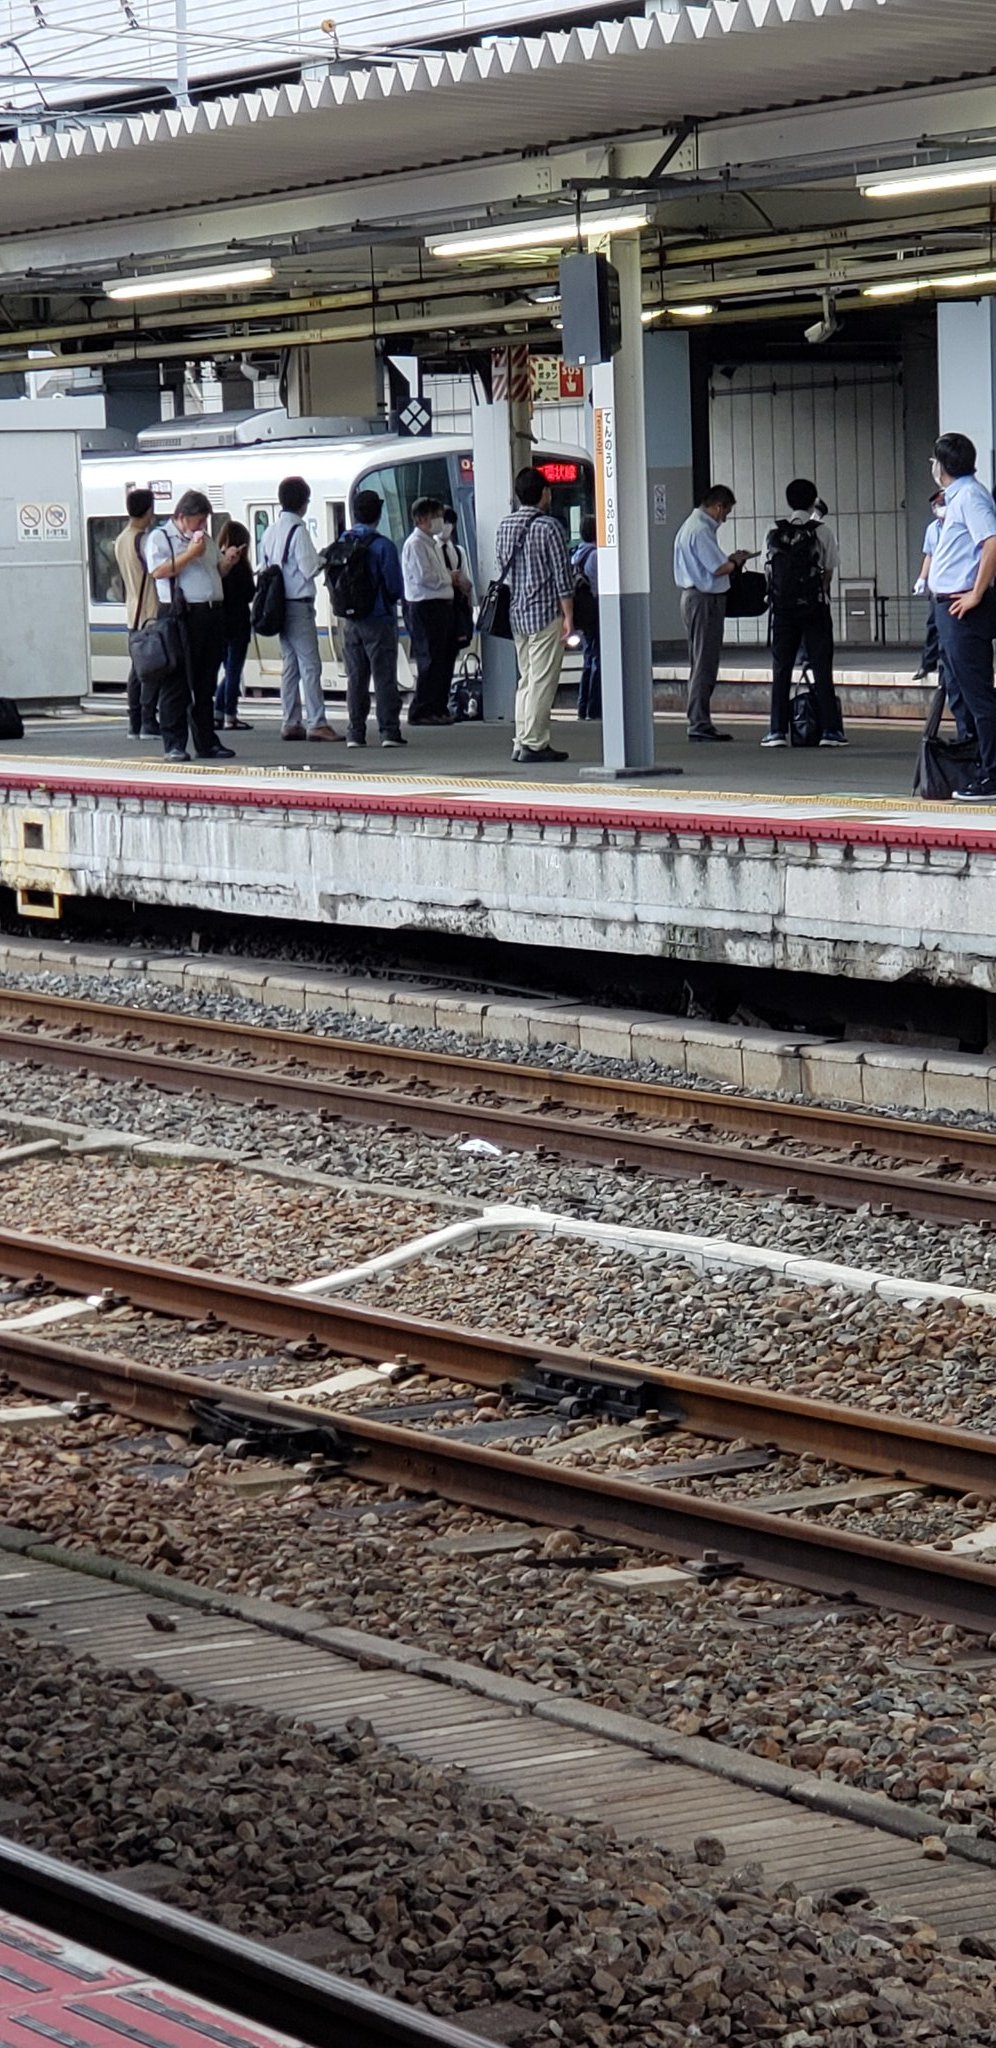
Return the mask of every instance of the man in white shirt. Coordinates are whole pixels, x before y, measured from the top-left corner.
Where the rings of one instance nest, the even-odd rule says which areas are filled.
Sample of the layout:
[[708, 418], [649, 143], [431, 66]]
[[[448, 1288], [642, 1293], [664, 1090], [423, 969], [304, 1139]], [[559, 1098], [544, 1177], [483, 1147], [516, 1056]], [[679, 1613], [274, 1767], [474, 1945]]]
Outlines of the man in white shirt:
[[234, 758], [234, 752], [218, 740], [214, 723], [214, 696], [225, 640], [222, 580], [243, 552], [235, 546], [220, 554], [208, 530], [212, 507], [206, 494], [190, 489], [181, 495], [170, 521], [150, 532], [145, 545], [145, 561], [162, 605], [171, 604], [177, 587], [183, 598], [181, 628], [185, 657], [185, 667], [164, 678], [159, 691], [159, 722], [166, 759], [188, 761], [187, 742], [188, 729], [197, 756], [206, 759]]
[[727, 742], [732, 735], [717, 730], [712, 722], [710, 705], [721, 659], [726, 605], [731, 573], [749, 559], [748, 551], [738, 549], [728, 554], [718, 539], [718, 529], [729, 516], [737, 500], [727, 486], [711, 485], [706, 495], [681, 526], [674, 542], [674, 580], [681, 592], [681, 614], [688, 638], [690, 667], [687, 709], [688, 737], [691, 742]]
[[334, 741], [341, 737], [327, 722], [322, 685], [322, 665], [317, 633], [315, 581], [323, 566], [304, 519], [312, 491], [304, 478], [294, 476], [283, 479], [277, 488], [281, 514], [263, 535], [257, 567], [279, 566], [282, 571], [285, 595], [285, 623], [279, 637], [283, 660], [281, 682], [282, 738], [287, 741]]
[[408, 713], [408, 724], [440, 726], [452, 724], [447, 706], [456, 653], [453, 625], [453, 600], [457, 574], [447, 566], [437, 542], [444, 532], [443, 504], [432, 497], [420, 497], [411, 506], [413, 530], [404, 544], [401, 561], [405, 593], [405, 608], [416, 674], [416, 688]]

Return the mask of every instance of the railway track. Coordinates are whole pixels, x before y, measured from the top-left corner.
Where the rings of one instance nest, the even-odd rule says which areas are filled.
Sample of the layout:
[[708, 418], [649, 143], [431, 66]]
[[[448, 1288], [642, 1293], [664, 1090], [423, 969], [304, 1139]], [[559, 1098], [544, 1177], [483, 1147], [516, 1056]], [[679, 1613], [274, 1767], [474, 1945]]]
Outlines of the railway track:
[[[26, 1389], [51, 1396], [101, 1402], [141, 1422], [206, 1440], [240, 1445], [246, 1453], [313, 1461], [316, 1472], [427, 1493], [501, 1517], [578, 1530], [587, 1536], [654, 1553], [690, 1558], [839, 1597], [850, 1595], [884, 1608], [930, 1615], [986, 1635], [996, 1632], [996, 1570], [965, 1558], [771, 1514], [739, 1501], [706, 1499], [647, 1484], [549, 1464], [360, 1415], [343, 1415], [280, 1397], [217, 1386], [213, 1380], [0, 1329], [0, 1369]], [[901, 1424], [924, 1458], [934, 1440], [942, 1466], [959, 1452], [993, 1484], [993, 1452], [988, 1440]], [[879, 1460], [896, 1451], [898, 1438], [889, 1432], [874, 1451], [875, 1418], [854, 1418]], [[787, 1428], [797, 1429], [807, 1404], [793, 1400]], [[829, 1411], [832, 1419], [847, 1427], [847, 1411]]]
[[507, 1149], [546, 1150], [577, 1160], [677, 1177], [703, 1177], [740, 1188], [758, 1188], [851, 1209], [866, 1204], [946, 1223], [996, 1225], [996, 1137], [988, 1133], [749, 1097], [518, 1065], [127, 1008], [0, 988], [0, 1057], [149, 1084], [167, 1092], [198, 1092], [221, 1099], [420, 1131], [438, 1137], [464, 1136], [469, 1126]]
[[[996, 1437], [788, 1394], [781, 1391], [638, 1364], [572, 1348], [539, 1347], [529, 1340], [309, 1295], [280, 1287], [30, 1233], [0, 1231], [0, 1272], [31, 1281], [38, 1277], [69, 1294], [92, 1296], [103, 1292], [164, 1315], [209, 1321], [281, 1341], [314, 1340], [334, 1354], [375, 1364], [399, 1360], [431, 1376], [563, 1407], [566, 1413], [627, 1419], [654, 1412], [663, 1422], [702, 1435], [774, 1446], [781, 1451], [813, 1455], [863, 1472], [882, 1473], [945, 1490], [996, 1497]], [[17, 1377], [14, 1365], [27, 1341], [0, 1325], [0, 1368]], [[62, 1395], [76, 1391], [63, 1383], [44, 1390]]]

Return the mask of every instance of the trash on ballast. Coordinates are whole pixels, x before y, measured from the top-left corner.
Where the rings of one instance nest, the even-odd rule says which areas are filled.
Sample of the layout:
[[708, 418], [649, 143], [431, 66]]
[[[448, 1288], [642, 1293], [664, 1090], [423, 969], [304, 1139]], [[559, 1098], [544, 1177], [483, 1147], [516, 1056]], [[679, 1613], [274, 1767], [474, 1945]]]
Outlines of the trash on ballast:
[[498, 1157], [502, 1156], [502, 1148], [489, 1141], [479, 1138], [467, 1138], [458, 1143], [458, 1148], [461, 1152]]

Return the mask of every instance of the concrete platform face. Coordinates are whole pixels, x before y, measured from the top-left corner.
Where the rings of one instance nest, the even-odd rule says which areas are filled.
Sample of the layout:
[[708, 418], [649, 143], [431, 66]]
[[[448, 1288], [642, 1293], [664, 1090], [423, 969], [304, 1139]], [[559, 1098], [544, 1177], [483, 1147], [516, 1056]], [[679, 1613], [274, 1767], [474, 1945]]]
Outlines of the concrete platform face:
[[908, 797], [917, 729], [855, 725], [849, 750], [760, 752], [761, 723], [739, 723], [728, 746], [689, 746], [680, 723], [657, 723], [658, 760], [685, 773], [625, 782], [578, 780], [579, 766], [597, 761], [601, 728], [560, 719], [556, 731], [573, 759], [540, 771], [512, 767], [508, 726], [469, 725], [442, 731], [417, 729], [404, 752], [281, 743], [275, 721], [259, 712], [252, 732], [233, 735], [239, 754], [231, 763], [166, 764], [155, 744], [129, 742], [119, 722], [104, 716], [33, 724], [24, 742], [0, 749], [0, 880], [17, 890], [26, 915], [56, 915], [68, 897], [97, 896], [315, 923], [450, 932], [505, 941], [886, 979], [906, 976], [996, 990], [996, 808], [919, 805]]

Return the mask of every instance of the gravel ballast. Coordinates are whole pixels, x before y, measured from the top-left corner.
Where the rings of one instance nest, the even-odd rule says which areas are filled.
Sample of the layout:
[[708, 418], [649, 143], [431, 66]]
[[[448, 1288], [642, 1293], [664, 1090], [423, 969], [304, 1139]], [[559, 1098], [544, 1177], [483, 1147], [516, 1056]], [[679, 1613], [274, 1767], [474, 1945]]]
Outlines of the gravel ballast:
[[302, 1934], [340, 1972], [437, 2013], [487, 2014], [497, 2040], [558, 2040], [601, 2048], [684, 2048], [688, 2042], [779, 2042], [782, 2048], [859, 2048], [884, 2041], [992, 2043], [992, 1966], [941, 1952], [928, 1924], [890, 1920], [869, 1904], [765, 1893], [754, 1868], [721, 1872], [640, 1847], [619, 1851], [609, 1830], [535, 1816], [514, 1803], [390, 1754], [359, 1721], [338, 1741], [286, 1727], [259, 1713], [205, 1705], [147, 1673], [125, 1678], [1, 1633], [0, 1672], [6, 1711], [0, 1738], [0, 1795], [17, 1805], [21, 1840], [101, 1871], [158, 1867], [157, 1896], [252, 1936], [293, 1943]]

